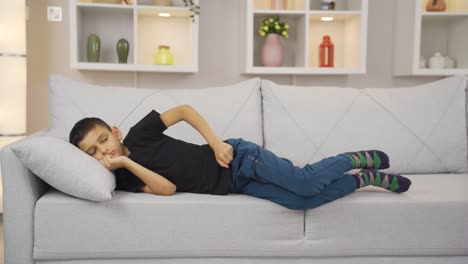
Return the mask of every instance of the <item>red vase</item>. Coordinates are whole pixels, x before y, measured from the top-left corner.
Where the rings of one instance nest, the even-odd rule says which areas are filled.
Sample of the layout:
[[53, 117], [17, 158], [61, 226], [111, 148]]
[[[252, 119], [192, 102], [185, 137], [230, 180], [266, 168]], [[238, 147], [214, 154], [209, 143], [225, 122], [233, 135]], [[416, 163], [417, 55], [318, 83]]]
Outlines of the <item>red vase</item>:
[[261, 62], [263, 66], [268, 66], [272, 67], [281, 66], [284, 61], [284, 48], [281, 42], [281, 36], [277, 34], [272, 33], [267, 35], [265, 41], [261, 49]]
[[334, 44], [332, 43], [329, 35], [325, 35], [324, 37], [323, 35], [323, 40], [319, 48], [319, 67], [334, 67]]
[[445, 11], [446, 9], [446, 5], [445, 0], [429, 0], [426, 5], [426, 11], [436, 11], [440, 12], [441, 11]]

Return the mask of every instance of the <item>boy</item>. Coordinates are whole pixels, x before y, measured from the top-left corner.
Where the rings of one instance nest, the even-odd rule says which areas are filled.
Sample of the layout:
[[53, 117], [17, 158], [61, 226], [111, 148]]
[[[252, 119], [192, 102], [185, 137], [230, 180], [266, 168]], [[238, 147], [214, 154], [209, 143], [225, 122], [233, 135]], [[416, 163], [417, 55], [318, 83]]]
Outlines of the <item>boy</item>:
[[[241, 193], [269, 200], [291, 209], [301, 210], [315, 207], [342, 197], [362, 187], [369, 185], [378, 186], [399, 193], [407, 191], [411, 184], [410, 180], [402, 176], [384, 173], [377, 170], [389, 167], [388, 155], [378, 150], [345, 153], [334, 157], [330, 157], [313, 164], [309, 164], [301, 168], [294, 166], [289, 160], [278, 157], [271, 152], [253, 143], [240, 139], [220, 140], [204, 118], [191, 106], [181, 105], [160, 114], [153, 110], [134, 126], [130, 130], [121, 144], [122, 135], [118, 127], [111, 127], [99, 118], [85, 118], [76, 123], [70, 133], [70, 142], [101, 162], [108, 169], [115, 172], [117, 185], [115, 189], [136, 192], [142, 192], [163, 195], [173, 195], [176, 191], [225, 195], [229, 193]], [[209, 144], [200, 146], [175, 139], [163, 134], [165, 129], [183, 120], [187, 122], [203, 136]], [[346, 174], [350, 169], [363, 169], [355, 175]]]

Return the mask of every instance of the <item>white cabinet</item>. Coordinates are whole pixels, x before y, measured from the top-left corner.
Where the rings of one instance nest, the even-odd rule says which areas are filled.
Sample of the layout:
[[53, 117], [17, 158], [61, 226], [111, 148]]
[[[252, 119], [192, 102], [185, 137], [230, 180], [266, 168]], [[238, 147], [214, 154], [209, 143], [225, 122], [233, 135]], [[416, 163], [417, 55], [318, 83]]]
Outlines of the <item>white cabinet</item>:
[[[174, 1], [182, 6], [158, 6], [152, 5], [153, 1], [133, 0], [127, 5], [124, 0], [114, 4], [101, 0], [71, 0], [70, 5], [70, 59], [72, 68], [82, 70], [138, 71], [157, 72], [198, 72], [198, 16], [192, 22], [192, 12], [179, 1]], [[99, 36], [101, 44], [100, 61], [96, 63], [88, 62], [86, 53], [88, 36], [93, 33]], [[169, 46], [175, 62], [171, 65], [158, 65], [154, 63], [156, 54], [160, 45]], [[118, 62], [116, 47], [117, 41], [122, 38], [128, 40], [130, 48], [128, 59], [126, 64]]]
[[[398, 0], [395, 2], [394, 47], [393, 53], [394, 59], [394, 75], [405, 76], [413, 75], [426, 76], [444, 76], [461, 74], [468, 75], [468, 0], [445, 0], [447, 7], [445, 11], [426, 11], [426, 2], [434, 0]], [[424, 57], [429, 65], [429, 60], [437, 51], [444, 56], [448, 56], [455, 60], [455, 68], [432, 68], [420, 66], [420, 56]]]
[[[246, 0], [245, 12], [246, 28], [246, 47], [245, 72], [253, 74], [362, 74], [366, 72], [367, 29], [368, 7], [368, 0], [336, 0], [335, 10], [321, 10], [321, 0], [282, 0], [286, 5], [281, 9], [274, 9], [274, 2], [279, 0]], [[263, 66], [261, 62], [261, 50], [264, 40], [258, 32], [263, 20], [276, 15], [290, 26], [288, 30], [289, 38], [280, 38], [285, 49], [285, 60], [282, 66], [275, 67]], [[319, 67], [319, 47], [324, 35], [329, 35], [334, 45], [334, 67]], [[326, 22], [321, 20], [322, 17], [332, 17], [333, 21]]]

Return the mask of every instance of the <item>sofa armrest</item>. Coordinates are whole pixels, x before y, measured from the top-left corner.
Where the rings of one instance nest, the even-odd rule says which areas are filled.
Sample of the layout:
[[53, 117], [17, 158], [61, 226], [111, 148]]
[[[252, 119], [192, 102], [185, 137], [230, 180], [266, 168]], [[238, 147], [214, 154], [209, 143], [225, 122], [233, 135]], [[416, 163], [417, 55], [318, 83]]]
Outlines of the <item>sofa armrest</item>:
[[[0, 154], [3, 188], [3, 207], [4, 211], [3, 215], [4, 229], [4, 251], [5, 263], [14, 264], [34, 264], [33, 256], [34, 214], [36, 201], [49, 189], [49, 185], [36, 176], [21, 163], [11, 149], [16, 143], [14, 143], [2, 148]], [[40, 135], [45, 132], [39, 132], [28, 137]]]

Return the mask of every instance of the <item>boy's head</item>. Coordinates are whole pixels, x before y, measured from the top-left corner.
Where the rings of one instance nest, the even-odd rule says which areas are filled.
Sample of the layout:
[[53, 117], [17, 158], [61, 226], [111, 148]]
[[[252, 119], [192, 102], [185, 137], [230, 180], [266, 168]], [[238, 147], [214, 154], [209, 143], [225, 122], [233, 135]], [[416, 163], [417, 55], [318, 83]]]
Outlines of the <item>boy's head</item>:
[[105, 122], [98, 118], [92, 117], [90, 118], [85, 118], [77, 122], [72, 129], [69, 136], [69, 141], [84, 152], [98, 160], [102, 159], [104, 156], [109, 155], [113, 157], [121, 156], [125, 154], [125, 148], [120, 141], [122, 139], [122, 135], [119, 129], [115, 126], [111, 127]]

